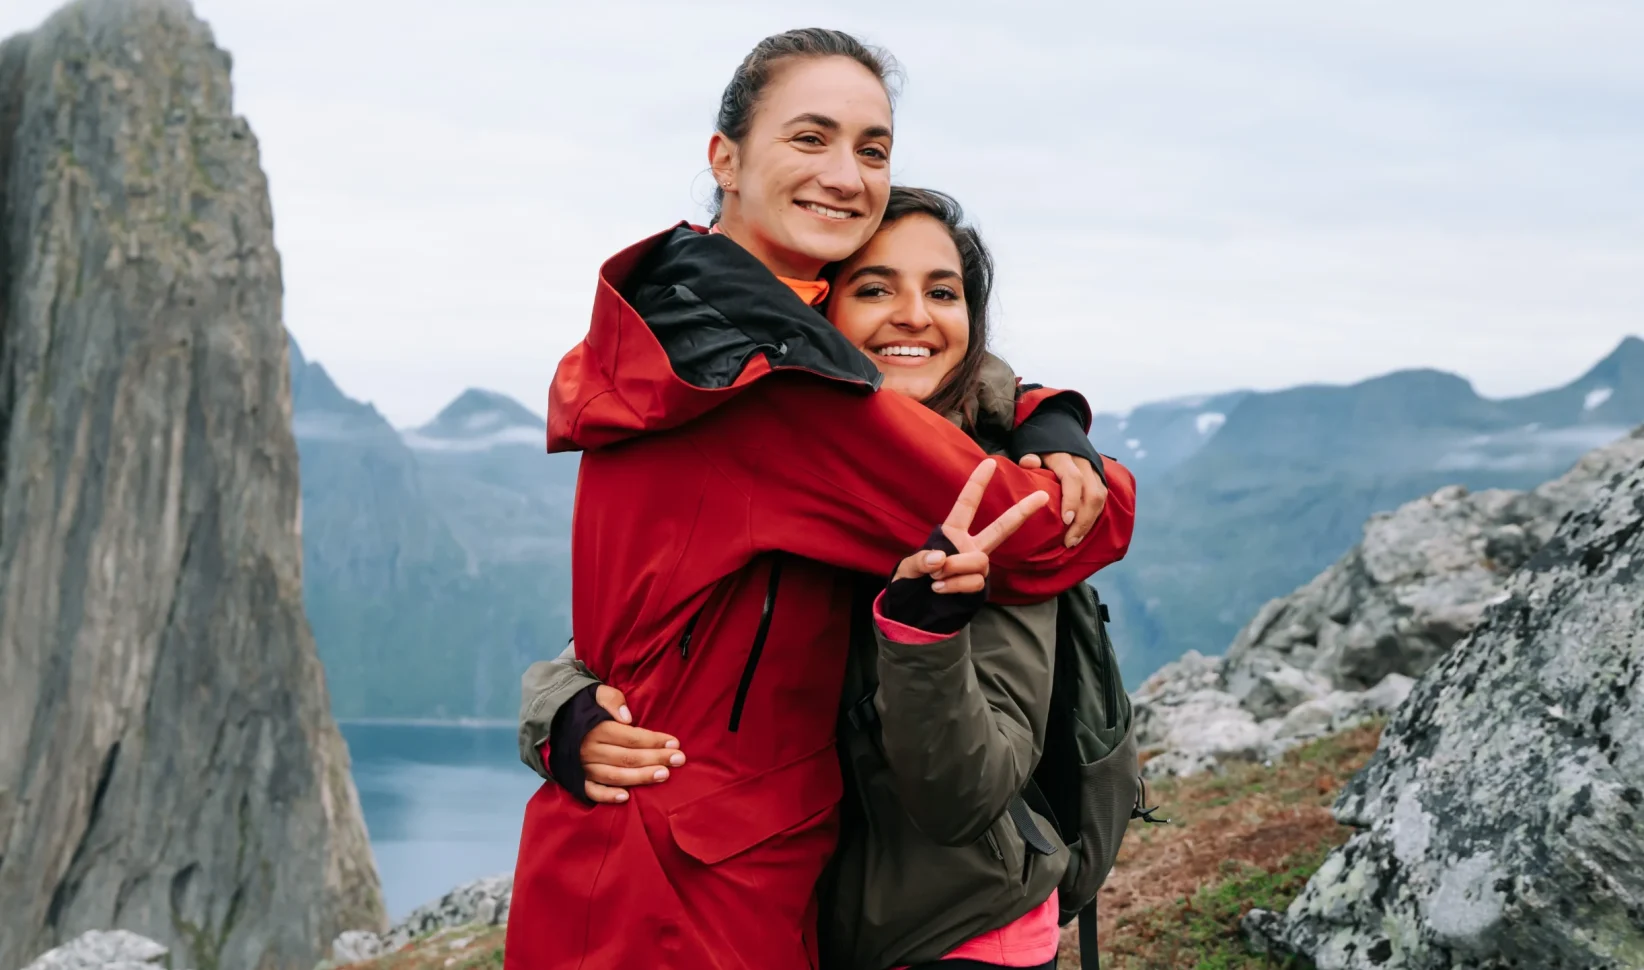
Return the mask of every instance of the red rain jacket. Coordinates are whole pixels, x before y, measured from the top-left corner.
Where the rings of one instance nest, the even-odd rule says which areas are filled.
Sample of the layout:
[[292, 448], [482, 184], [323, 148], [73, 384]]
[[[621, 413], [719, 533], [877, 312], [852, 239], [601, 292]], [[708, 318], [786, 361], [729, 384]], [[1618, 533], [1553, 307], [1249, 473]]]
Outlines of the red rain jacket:
[[[807, 970], [815, 965], [813, 887], [834, 845], [841, 784], [833, 737], [849, 632], [852, 571], [886, 575], [941, 522], [984, 452], [948, 420], [905, 397], [881, 392], [873, 363], [731, 239], [682, 224], [614, 255], [601, 269], [589, 335], [559, 363], [549, 402], [549, 451], [584, 449], [573, 524], [573, 629], [578, 655], [605, 682], [623, 690], [637, 724], [667, 725], [691, 760], [663, 785], [635, 789], [624, 806], [589, 806], [549, 782], [528, 803], [512, 896], [505, 960], [507, 970], [650, 968], [684, 970]], [[976, 521], [978, 528], [1036, 489], [1048, 490], [1053, 501], [992, 555], [992, 596], [1005, 603], [1042, 602], [1124, 555], [1134, 522], [1134, 481], [1119, 464], [1107, 461], [1108, 503], [1095, 528], [1077, 548], [1064, 549], [1056, 477], [1001, 461]], [[1048, 394], [1027, 395], [1020, 417]]]

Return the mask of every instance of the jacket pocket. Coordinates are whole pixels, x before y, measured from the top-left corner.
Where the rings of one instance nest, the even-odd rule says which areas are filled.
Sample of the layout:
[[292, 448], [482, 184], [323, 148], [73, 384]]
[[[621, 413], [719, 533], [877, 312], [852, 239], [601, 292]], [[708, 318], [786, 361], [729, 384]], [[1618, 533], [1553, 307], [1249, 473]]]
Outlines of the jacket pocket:
[[706, 865], [715, 865], [739, 855], [836, 806], [842, 795], [842, 784], [835, 747], [831, 744], [785, 765], [773, 768], [707, 793], [673, 809], [668, 816], [669, 829], [678, 848]]
[[1080, 766], [1080, 801], [1079, 838], [1069, 845], [1070, 859], [1061, 886], [1062, 910], [1065, 914], [1082, 907], [1093, 898], [1111, 870], [1140, 792], [1140, 775], [1134, 731], [1130, 731], [1120, 744], [1099, 761]]

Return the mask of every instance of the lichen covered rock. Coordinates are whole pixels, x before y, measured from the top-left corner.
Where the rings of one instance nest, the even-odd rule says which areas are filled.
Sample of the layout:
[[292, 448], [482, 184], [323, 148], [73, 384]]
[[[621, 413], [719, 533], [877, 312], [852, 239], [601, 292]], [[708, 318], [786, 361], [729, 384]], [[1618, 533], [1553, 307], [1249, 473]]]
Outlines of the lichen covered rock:
[[[1467, 970], [1533, 966], [1539, 970], [1634, 970], [1644, 966], [1644, 534], [1644, 462], [1644, 456], [1606, 465], [1586, 508], [1566, 518], [1554, 536], [1517, 572], [1469, 638], [1439, 660], [1388, 725], [1376, 756], [1342, 794], [1336, 816], [1359, 831], [1324, 864], [1286, 914], [1282, 944], [1313, 959], [1322, 970]], [[1644, 429], [1630, 440], [1644, 444]]]

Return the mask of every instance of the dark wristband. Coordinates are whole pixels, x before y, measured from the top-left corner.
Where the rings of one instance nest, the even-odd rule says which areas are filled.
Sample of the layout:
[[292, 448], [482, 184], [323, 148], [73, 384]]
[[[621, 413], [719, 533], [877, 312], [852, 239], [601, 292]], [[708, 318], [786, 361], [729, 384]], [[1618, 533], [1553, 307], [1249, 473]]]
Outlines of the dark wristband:
[[[909, 578], [895, 578], [893, 573], [881, 603], [881, 613], [887, 619], [918, 630], [941, 635], [952, 635], [964, 628], [987, 601], [988, 583], [985, 579], [983, 590], [975, 593], [939, 593], [934, 590], [932, 577], [925, 575]], [[950, 555], [958, 554], [958, 550], [937, 526], [919, 551], [940, 551]]]
[[615, 719], [597, 703], [596, 693], [599, 685], [592, 684], [573, 695], [556, 712], [550, 725], [549, 746], [547, 765], [551, 775], [566, 791], [588, 804], [594, 804], [587, 797], [585, 789], [585, 774], [580, 757], [580, 749], [583, 739], [597, 724]]
[[1008, 457], [1016, 463], [1029, 454], [1041, 455], [1065, 453], [1088, 460], [1105, 484], [1106, 479], [1101, 457], [1085, 431], [1084, 411], [1077, 396], [1064, 394], [1046, 400], [1012, 433], [1007, 450]]

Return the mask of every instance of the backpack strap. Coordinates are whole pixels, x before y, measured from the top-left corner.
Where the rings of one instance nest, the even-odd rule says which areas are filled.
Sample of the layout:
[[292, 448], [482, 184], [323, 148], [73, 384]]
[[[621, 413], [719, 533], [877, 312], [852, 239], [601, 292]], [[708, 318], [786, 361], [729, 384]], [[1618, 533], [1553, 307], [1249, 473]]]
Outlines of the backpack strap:
[[1099, 956], [1097, 914], [1097, 901], [1093, 898], [1091, 902], [1078, 913], [1080, 961], [1084, 970], [1099, 970]]
[[1007, 806], [1007, 813], [1012, 820], [1027, 847], [1040, 855], [1054, 855], [1055, 847], [1041, 831], [1032, 817], [1027, 803], [1021, 794], [1011, 798]]

